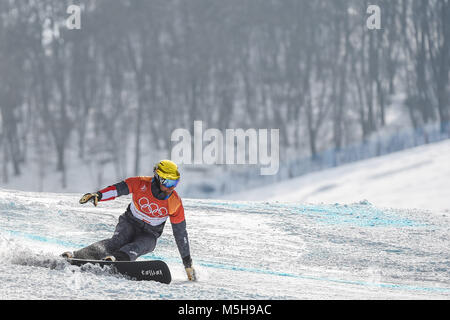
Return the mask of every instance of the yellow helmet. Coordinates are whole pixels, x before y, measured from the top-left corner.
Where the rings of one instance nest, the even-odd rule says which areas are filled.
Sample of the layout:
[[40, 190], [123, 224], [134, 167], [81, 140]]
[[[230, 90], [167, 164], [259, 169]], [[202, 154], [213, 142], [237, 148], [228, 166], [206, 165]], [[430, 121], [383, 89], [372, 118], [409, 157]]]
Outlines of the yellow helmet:
[[161, 160], [161, 161], [157, 163], [154, 167], [154, 173], [158, 175], [161, 179], [177, 180], [180, 178], [180, 174], [177, 166], [173, 161], [169, 160]]

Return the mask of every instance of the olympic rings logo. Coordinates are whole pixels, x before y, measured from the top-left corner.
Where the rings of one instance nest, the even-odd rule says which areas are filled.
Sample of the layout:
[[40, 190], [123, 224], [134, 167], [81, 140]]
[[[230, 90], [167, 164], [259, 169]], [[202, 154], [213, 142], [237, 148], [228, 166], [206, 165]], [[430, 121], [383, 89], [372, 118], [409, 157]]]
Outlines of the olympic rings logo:
[[141, 211], [145, 213], [154, 217], [164, 217], [168, 215], [168, 210], [164, 207], [159, 207], [157, 203], [150, 203], [149, 199], [145, 197], [143, 197], [139, 199], [139, 204]]

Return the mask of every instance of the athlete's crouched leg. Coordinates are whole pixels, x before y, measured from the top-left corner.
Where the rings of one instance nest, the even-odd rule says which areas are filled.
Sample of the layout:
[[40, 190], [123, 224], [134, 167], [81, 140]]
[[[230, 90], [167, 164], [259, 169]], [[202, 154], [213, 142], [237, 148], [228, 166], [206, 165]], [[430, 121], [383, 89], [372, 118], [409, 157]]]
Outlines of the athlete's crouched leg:
[[152, 234], [147, 233], [143, 233], [136, 237], [133, 242], [127, 244], [120, 248], [120, 252], [126, 253], [129, 257], [131, 261], [135, 261], [139, 256], [146, 254], [153, 251], [156, 245], [156, 241], [157, 241], [156, 237]]

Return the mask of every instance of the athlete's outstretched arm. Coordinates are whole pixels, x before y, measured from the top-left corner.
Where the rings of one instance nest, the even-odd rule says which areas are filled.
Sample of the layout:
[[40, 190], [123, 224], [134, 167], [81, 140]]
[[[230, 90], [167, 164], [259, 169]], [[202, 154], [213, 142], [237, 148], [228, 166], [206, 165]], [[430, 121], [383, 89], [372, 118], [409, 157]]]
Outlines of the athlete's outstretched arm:
[[196, 281], [197, 279], [195, 270], [192, 265], [192, 260], [190, 254], [189, 242], [186, 227], [186, 223], [184, 219], [181, 223], [172, 223], [172, 227], [177, 246], [179, 251], [182, 258], [183, 264], [185, 268], [187, 276], [190, 281]]
[[99, 201], [103, 201], [112, 200], [119, 196], [126, 195], [130, 193], [127, 183], [124, 180], [118, 183], [98, 191], [95, 193], [87, 193], [78, 201], [82, 204], [91, 201], [96, 207]]
[[115, 199], [117, 197], [124, 195], [128, 195], [130, 192], [128, 185], [124, 180], [120, 182], [96, 192], [100, 194], [100, 198], [99, 201], [106, 201]]
[[186, 271], [189, 280], [196, 281], [196, 274], [195, 270], [192, 265], [192, 261], [190, 253], [189, 241], [188, 236], [184, 212], [184, 208], [180, 202], [180, 205], [174, 214], [170, 216], [171, 223], [174, 237]]

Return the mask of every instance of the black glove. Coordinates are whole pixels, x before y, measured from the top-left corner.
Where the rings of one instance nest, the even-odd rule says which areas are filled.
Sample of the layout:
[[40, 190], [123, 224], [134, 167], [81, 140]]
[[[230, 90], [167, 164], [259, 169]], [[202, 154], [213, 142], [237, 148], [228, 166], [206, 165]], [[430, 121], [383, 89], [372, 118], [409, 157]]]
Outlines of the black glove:
[[100, 201], [102, 197], [102, 193], [101, 192], [98, 192], [94, 193], [86, 193], [79, 201], [80, 204], [84, 204], [89, 201], [90, 201], [95, 205], [93, 206], [97, 206], [98, 202], [99, 201]]

